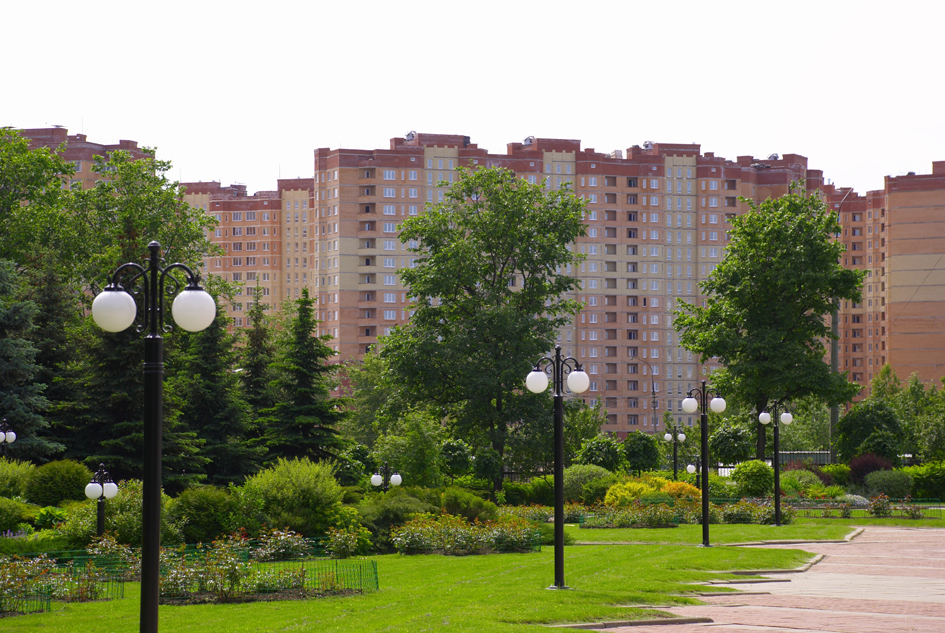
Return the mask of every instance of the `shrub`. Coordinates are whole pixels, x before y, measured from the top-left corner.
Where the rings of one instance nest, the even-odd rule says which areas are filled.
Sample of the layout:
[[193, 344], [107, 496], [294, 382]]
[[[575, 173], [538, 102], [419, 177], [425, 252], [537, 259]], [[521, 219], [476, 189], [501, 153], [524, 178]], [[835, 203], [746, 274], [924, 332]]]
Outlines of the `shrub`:
[[763, 497], [769, 495], [773, 488], [773, 469], [764, 462], [759, 460], [750, 460], [738, 464], [732, 473], [731, 477], [738, 485], [739, 495], [753, 497]]
[[[535, 523], [531, 524], [541, 533], [541, 544], [547, 546], [552, 546], [555, 544], [554, 537], [554, 524], [552, 523], [542, 522], [544, 523]], [[565, 530], [564, 535], [564, 545], [568, 546], [575, 544], [575, 539], [571, 531]]]
[[4, 497], [11, 498], [19, 496], [25, 496], [25, 484], [35, 467], [32, 463], [4, 458], [0, 458], [0, 497]]
[[945, 462], [930, 462], [923, 465], [904, 468], [903, 471], [909, 473], [913, 478], [913, 496], [917, 498], [927, 498], [945, 499]]
[[356, 555], [362, 555], [368, 552], [370, 542], [368, 538], [368, 547], [364, 546], [362, 537], [369, 533], [366, 528], [348, 529], [344, 529], [340, 530], [330, 526], [328, 534], [328, 541], [325, 548], [330, 557], [340, 559], [346, 558]]
[[675, 499], [686, 498], [698, 498], [701, 493], [699, 489], [694, 486], [682, 481], [676, 481], [674, 482], [669, 482], [663, 486], [661, 492]]
[[496, 505], [469, 492], [456, 488], [449, 488], [442, 493], [440, 501], [442, 510], [448, 514], [462, 517], [469, 521], [479, 520], [483, 521], [496, 519], [498, 515]]
[[582, 498], [585, 504], [595, 504], [602, 503], [608, 490], [614, 485], [620, 481], [619, 475], [611, 475], [599, 479], [595, 479], [584, 484], [582, 491]]
[[640, 521], [641, 525], [651, 528], [675, 526], [676, 522], [676, 511], [668, 505], [660, 503], [661, 504], [650, 504], [641, 509], [640, 516]]
[[898, 499], [902, 499], [910, 495], [913, 487], [913, 480], [911, 475], [906, 472], [894, 470], [881, 470], [869, 473], [865, 478], [864, 482], [868, 489], [871, 495], [875, 495], [880, 493], [884, 494], [890, 498]]
[[405, 490], [393, 489], [384, 494], [376, 493], [367, 495], [357, 509], [361, 516], [361, 520], [371, 533], [371, 539], [376, 549], [380, 551], [390, 551], [393, 547], [390, 541], [390, 535], [392, 527], [403, 526], [411, 516], [434, 512], [438, 507], [409, 495]]
[[796, 488], [800, 493], [815, 485], [822, 485], [821, 479], [814, 473], [808, 470], [791, 470], [781, 474], [781, 486], [783, 490], [792, 485], [788, 482], [796, 482]]
[[27, 510], [28, 508], [26, 504], [15, 500], [0, 497], [0, 532], [12, 531], [16, 531], [18, 525], [26, 520]]
[[812, 499], [831, 499], [841, 497], [845, 495], [845, 489], [840, 486], [824, 486], [819, 483], [809, 487], [803, 495]]
[[235, 501], [225, 489], [207, 485], [185, 489], [170, 506], [169, 515], [183, 525], [183, 535], [186, 543], [208, 543], [243, 526], [233, 525], [233, 519], [237, 509]]
[[521, 506], [515, 507], [507, 506], [499, 508], [499, 516], [512, 516], [522, 518], [535, 523], [543, 523], [547, 522], [552, 518], [554, 513], [553, 508], [546, 506], [531, 505], [527, 506]]
[[865, 454], [854, 458], [849, 462], [850, 474], [850, 479], [853, 483], [861, 485], [865, 483], [865, 477], [871, 473], [880, 470], [891, 470], [892, 466], [891, 462], [878, 456], [871, 454]]
[[878, 517], [887, 517], [892, 515], [892, 508], [887, 496], [883, 494], [870, 498], [868, 511], [871, 516]]
[[253, 559], [263, 561], [276, 561], [298, 559], [307, 556], [311, 549], [309, 542], [299, 533], [289, 530], [272, 529], [263, 531], [260, 535], [257, 544], [250, 550], [249, 555]]
[[65, 550], [71, 547], [69, 540], [57, 534], [51, 530], [42, 530], [29, 535], [25, 535], [21, 537], [7, 538], [0, 538], [0, 556], [6, 555], [11, 556], [42, 552], [52, 552]]
[[554, 505], [554, 481], [552, 476], [545, 476], [543, 477], [536, 477], [530, 480], [532, 495], [530, 502], [541, 505]]
[[506, 503], [509, 505], [518, 506], [525, 505], [531, 502], [533, 491], [530, 483], [526, 481], [504, 481], [502, 491], [505, 495]]
[[626, 481], [628, 482], [616, 484], [609, 489], [605, 497], [604, 502], [606, 505], [616, 507], [623, 507], [638, 499], [644, 494], [655, 492], [654, 488], [644, 483], [636, 481]]
[[851, 471], [850, 467], [844, 464], [832, 464], [822, 466], [820, 470], [831, 478], [833, 484], [841, 486], [847, 486], [850, 482]]
[[574, 461], [581, 464], [592, 464], [600, 466], [612, 472], [624, 469], [625, 461], [621, 443], [609, 434], [601, 433], [595, 437], [584, 441]]
[[65, 521], [68, 515], [66, 510], [60, 507], [48, 506], [39, 510], [36, 514], [34, 522], [35, 526], [40, 529], [46, 529], [51, 528]]
[[734, 524], [753, 523], [756, 505], [746, 501], [740, 501], [737, 503], [728, 505], [723, 507], [722, 512], [722, 522], [726, 524]]
[[485, 553], [491, 551], [530, 551], [540, 531], [530, 522], [514, 517], [508, 517], [496, 522], [469, 524], [460, 517], [445, 515], [436, 516], [424, 515], [411, 520], [403, 526], [392, 529], [392, 540], [397, 550], [402, 553], [440, 552], [446, 554], [460, 555]]
[[243, 487], [252, 491], [259, 499], [270, 526], [278, 528], [288, 528], [307, 536], [325, 535], [330, 524], [329, 519], [340, 504], [342, 491], [334, 476], [331, 465], [323, 462], [315, 463], [305, 458], [288, 460], [280, 458], [274, 466], [263, 470], [248, 479]]
[[605, 468], [592, 464], [575, 464], [563, 470], [563, 477], [564, 497], [566, 502], [580, 502], [583, 498], [584, 486], [591, 481], [611, 476], [611, 472]]
[[91, 481], [92, 473], [84, 465], [72, 460], [60, 460], [45, 464], [34, 469], [31, 473], [24, 486], [24, 494], [29, 501], [41, 506], [56, 506], [65, 500], [85, 500], [84, 488]]

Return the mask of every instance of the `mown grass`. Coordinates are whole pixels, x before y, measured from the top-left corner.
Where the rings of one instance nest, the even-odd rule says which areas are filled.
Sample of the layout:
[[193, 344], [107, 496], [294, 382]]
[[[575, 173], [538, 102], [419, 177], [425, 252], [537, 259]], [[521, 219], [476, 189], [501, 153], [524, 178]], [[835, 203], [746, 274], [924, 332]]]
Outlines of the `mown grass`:
[[[811, 557], [801, 550], [767, 550], [727, 547], [700, 548], [671, 545], [568, 546], [565, 552], [565, 579], [571, 591], [547, 591], [553, 580], [553, 548], [547, 547], [540, 553], [460, 557], [430, 556], [377, 556], [381, 591], [358, 596], [282, 602], [223, 605], [161, 606], [160, 629], [167, 632], [248, 633], [287, 631], [350, 632], [389, 631], [513, 632], [547, 631], [545, 624], [658, 617], [660, 613], [626, 605], [688, 603], [694, 600], [683, 595], [697, 590], [691, 583], [724, 577], [713, 570], [794, 568]], [[126, 598], [110, 602], [58, 605], [52, 613], [3, 618], [1, 627], [5, 632], [94, 633], [130, 633], [138, 630], [139, 590], [137, 584], [126, 586]]]

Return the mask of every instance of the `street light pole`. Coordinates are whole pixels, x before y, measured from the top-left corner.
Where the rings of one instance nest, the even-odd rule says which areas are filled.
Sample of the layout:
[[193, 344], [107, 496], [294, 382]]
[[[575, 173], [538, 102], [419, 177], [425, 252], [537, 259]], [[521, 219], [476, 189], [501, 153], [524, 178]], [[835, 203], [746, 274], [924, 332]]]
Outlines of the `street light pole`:
[[[708, 424], [707, 407], [717, 413], [723, 412], [727, 405], [714, 388], [707, 388], [707, 382], [703, 379], [701, 388], [694, 388], [687, 393], [687, 398], [682, 401], [683, 410], [688, 413], [694, 413], [697, 409], [701, 410], [700, 422], [701, 438], [702, 507], [703, 547], [710, 547], [709, 536], [709, 505], [708, 440]], [[710, 394], [712, 395], [711, 401], [707, 401]], [[698, 402], [695, 396], [700, 397]]]
[[673, 477], [674, 481], [678, 479], [678, 444], [685, 441], [686, 436], [681, 427], [677, 423], [674, 427], [666, 432], [663, 439], [667, 442], [673, 442]]
[[117, 485], [113, 482], [109, 474], [105, 469], [104, 464], [100, 463], [99, 470], [94, 474], [90, 483], [86, 486], [85, 491], [87, 498], [97, 500], [97, 525], [96, 534], [98, 538], [102, 537], [104, 533], [105, 511], [104, 500], [113, 498], [117, 493], [118, 489]]
[[552, 376], [554, 403], [554, 475], [555, 497], [554, 517], [555, 551], [554, 561], [555, 569], [554, 584], [549, 589], [568, 589], [564, 579], [564, 500], [563, 477], [564, 445], [563, 422], [563, 407], [564, 375], [567, 375], [567, 385], [572, 392], [578, 394], [583, 393], [589, 386], [589, 378], [578, 361], [572, 357], [562, 358], [560, 344], [555, 349], [555, 356], [540, 359], [526, 378], [526, 386], [532, 393], [543, 393], [548, 385], [548, 376]]
[[[208, 327], [216, 316], [216, 306], [213, 298], [200, 287], [200, 275], [178, 262], [161, 269], [161, 245], [153, 240], [148, 245], [150, 256], [146, 267], [134, 262], [120, 265], [109, 278], [109, 283], [93, 302], [92, 315], [99, 327], [110, 332], [120, 332], [131, 326], [138, 316], [138, 309], [134, 299], [124, 287], [142, 298], [142, 322], [138, 327], [138, 332], [145, 332], [145, 355], [143, 371], [144, 401], [143, 463], [142, 554], [140, 618], [140, 633], [157, 633], [160, 571], [163, 389], [163, 331], [170, 331], [173, 327], [165, 321], [165, 298], [176, 294], [171, 310], [175, 323], [186, 331], [198, 332]], [[182, 270], [187, 280], [187, 286], [181, 291], [179, 281], [168, 274], [174, 270]]]
[[385, 460], [383, 467], [374, 473], [371, 478], [371, 484], [376, 487], [382, 486], [382, 490], [386, 492], [389, 488], [389, 485], [398, 486], [402, 483], [402, 478], [400, 474], [395, 471], [392, 472]]
[[7, 418], [3, 418], [0, 422], [0, 446], [2, 446], [3, 453], [3, 457], [6, 458], [8, 445], [12, 443], [16, 440], [17, 435], [11, 428], [7, 422]]
[[[778, 404], [775, 404], [772, 408], [775, 415], [774, 428], [773, 432], [774, 438], [774, 492], [775, 514], [775, 526], [781, 526], [781, 509], [780, 468], [780, 463], [779, 428], [781, 424], [788, 425], [792, 423], [793, 417], [790, 412], [784, 411], [780, 416], [780, 423], [777, 418]], [[764, 425], [769, 424], [772, 420], [772, 415], [765, 411], [759, 414], [759, 422]]]

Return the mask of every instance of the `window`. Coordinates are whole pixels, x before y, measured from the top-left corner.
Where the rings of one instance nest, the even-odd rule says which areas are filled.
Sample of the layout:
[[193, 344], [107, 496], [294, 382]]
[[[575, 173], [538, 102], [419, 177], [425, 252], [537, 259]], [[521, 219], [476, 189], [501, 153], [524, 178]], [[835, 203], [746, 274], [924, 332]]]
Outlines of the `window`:
[[386, 180], [395, 180], [396, 176], [396, 171], [394, 170], [383, 170], [383, 179]]
[[383, 313], [383, 318], [386, 320], [396, 320], [396, 310], [384, 310]]
[[396, 188], [392, 187], [383, 187], [383, 197], [388, 198], [392, 198], [396, 196]]
[[390, 292], [386, 293], [384, 293], [384, 302], [387, 303], [395, 303], [396, 301], [396, 293]]
[[235, 221], [242, 221], [242, 213], [240, 212], [234, 212], [232, 215], [232, 220]]
[[418, 176], [418, 172], [416, 170], [412, 170], [410, 171], [409, 172], [409, 180], [414, 181], [418, 180], [417, 174]]
[[418, 207], [415, 205], [410, 205], [408, 211], [409, 209], [409, 214], [410, 216], [414, 216], [418, 215]]
[[396, 223], [390, 222], [385, 222], [383, 226], [383, 231], [386, 232], [396, 232], [397, 228], [396, 227]]
[[396, 249], [396, 241], [394, 240], [384, 240], [384, 250], [391, 251], [397, 250]]
[[384, 285], [396, 285], [396, 275], [385, 275], [384, 278]]
[[408, 194], [409, 198], [414, 198], [414, 199], [418, 198], [418, 189], [413, 187], [408, 189]]
[[385, 257], [383, 260], [383, 266], [386, 268], [396, 268], [396, 258], [392, 257]]

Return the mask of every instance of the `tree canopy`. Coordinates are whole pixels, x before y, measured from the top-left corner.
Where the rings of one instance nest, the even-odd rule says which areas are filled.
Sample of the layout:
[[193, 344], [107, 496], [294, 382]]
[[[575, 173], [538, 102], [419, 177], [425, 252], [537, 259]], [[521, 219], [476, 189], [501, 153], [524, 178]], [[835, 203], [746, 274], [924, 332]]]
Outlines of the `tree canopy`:
[[[716, 356], [724, 368], [713, 376], [713, 382], [726, 396], [760, 413], [774, 403], [813, 395], [830, 404], [848, 402], [860, 388], [847, 380], [845, 373], [832, 373], [825, 359], [825, 342], [832, 336], [826, 316], [836, 307], [838, 299], [860, 301], [863, 271], [844, 269], [839, 261], [845, 247], [833, 238], [841, 230], [836, 216], [816, 195], [806, 196], [795, 192], [758, 204], [743, 198], [750, 207], [749, 211], [731, 220], [730, 240], [723, 260], [700, 285], [706, 297], [705, 306], [680, 302], [674, 313], [674, 326], [684, 347], [700, 354], [703, 363]], [[756, 450], [762, 457], [765, 443], [764, 426], [756, 424], [757, 435]]]

